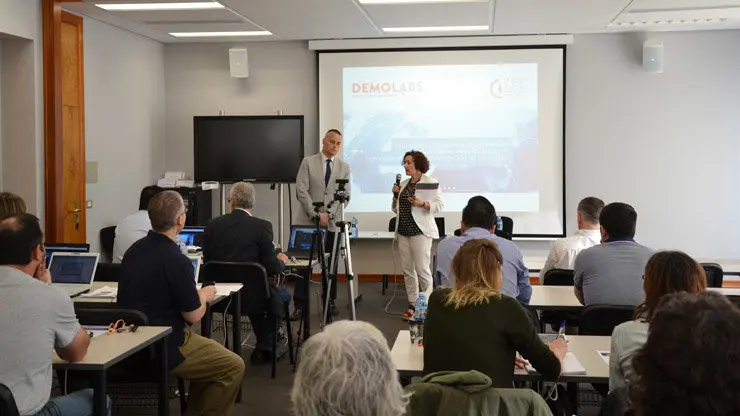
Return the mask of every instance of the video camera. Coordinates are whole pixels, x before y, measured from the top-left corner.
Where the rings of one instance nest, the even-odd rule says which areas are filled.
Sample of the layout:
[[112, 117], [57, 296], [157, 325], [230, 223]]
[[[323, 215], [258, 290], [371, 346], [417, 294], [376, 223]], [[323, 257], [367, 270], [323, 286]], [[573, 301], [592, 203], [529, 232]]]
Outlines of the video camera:
[[334, 201], [338, 202], [341, 204], [348, 202], [350, 198], [350, 194], [346, 190], [345, 186], [349, 183], [349, 179], [336, 179], [336, 183], [338, 187], [334, 194]]

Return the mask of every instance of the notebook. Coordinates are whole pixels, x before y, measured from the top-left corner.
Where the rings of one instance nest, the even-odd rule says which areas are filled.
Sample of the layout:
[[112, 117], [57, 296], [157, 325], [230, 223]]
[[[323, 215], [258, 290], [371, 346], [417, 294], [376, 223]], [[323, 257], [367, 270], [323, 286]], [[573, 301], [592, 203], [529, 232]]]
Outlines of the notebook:
[[93, 282], [99, 258], [99, 253], [78, 253], [54, 252], [51, 257], [49, 268], [53, 285], [61, 288], [66, 291], [69, 296], [73, 297], [89, 291]]
[[53, 253], [60, 252], [89, 253], [90, 249], [90, 244], [62, 243], [55, 244], [51, 243], [44, 244], [46, 255], [46, 266], [48, 270]]
[[197, 255], [187, 255], [190, 260], [193, 267], [194, 275], [194, 280], [196, 284], [198, 283], [199, 273], [201, 265], [201, 256]]
[[[292, 225], [288, 244], [288, 248], [285, 254], [289, 257], [293, 257], [297, 259], [308, 259], [309, 257], [314, 235], [316, 232], [316, 226], [304, 226]], [[326, 239], [326, 229], [322, 229], [322, 234]], [[314, 256], [318, 259], [318, 252], [314, 252]]]
[[[568, 375], [586, 374], [586, 369], [582, 365], [573, 352], [567, 352], [562, 364], [562, 369], [561, 374]], [[526, 367], [527, 373], [538, 373], [536, 369], [529, 363]]]

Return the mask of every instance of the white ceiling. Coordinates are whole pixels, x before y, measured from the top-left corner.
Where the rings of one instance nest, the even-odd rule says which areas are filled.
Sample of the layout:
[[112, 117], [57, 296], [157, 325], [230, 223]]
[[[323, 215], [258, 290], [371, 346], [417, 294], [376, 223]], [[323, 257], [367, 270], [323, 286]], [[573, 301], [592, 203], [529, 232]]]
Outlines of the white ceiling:
[[[384, 33], [383, 27], [436, 26], [489, 26], [488, 32], [415, 33], [403, 34], [404, 37], [415, 36], [502, 35], [603, 33], [625, 31], [673, 31], [740, 28], [740, 0], [481, 0], [464, 2], [405, 4], [361, 4], [359, 0], [218, 0], [226, 9], [194, 11], [123, 11], [109, 12], [96, 7], [94, 3], [134, 3], [191, 2], [199, 0], [86, 0], [78, 3], [64, 3], [66, 9], [166, 43], [208, 41], [212, 42], [261, 40], [300, 40], [378, 38], [398, 36]], [[244, 31], [256, 31], [269, 30], [273, 36], [233, 38], [174, 38], [169, 32]]]

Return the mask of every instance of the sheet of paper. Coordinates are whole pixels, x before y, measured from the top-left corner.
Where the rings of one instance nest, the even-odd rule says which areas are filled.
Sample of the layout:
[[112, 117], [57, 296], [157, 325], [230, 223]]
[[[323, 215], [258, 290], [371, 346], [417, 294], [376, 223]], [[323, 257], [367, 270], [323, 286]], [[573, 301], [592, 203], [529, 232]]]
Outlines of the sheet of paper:
[[[582, 365], [573, 352], [568, 352], [563, 362], [562, 367], [562, 374], [586, 374], [586, 369]], [[530, 364], [527, 367], [527, 371], [531, 373], [537, 373], [536, 369]]]
[[[230, 296], [231, 293], [239, 291], [244, 286], [241, 284], [234, 284], [218, 283], [214, 286], [216, 287], [216, 292], [217, 296]], [[197, 283], [197, 288], [200, 289], [202, 285], [201, 283]]]
[[108, 298], [115, 299], [117, 296], [117, 287], [103, 286], [91, 292], [81, 294], [80, 297], [85, 298]]
[[610, 351], [601, 350], [597, 350], [597, 352], [604, 362], [608, 365], [609, 365], [610, 357]]
[[91, 334], [91, 338], [94, 338], [103, 335], [107, 334], [108, 330], [108, 327], [102, 326], [84, 326], [85, 330], [90, 334]]

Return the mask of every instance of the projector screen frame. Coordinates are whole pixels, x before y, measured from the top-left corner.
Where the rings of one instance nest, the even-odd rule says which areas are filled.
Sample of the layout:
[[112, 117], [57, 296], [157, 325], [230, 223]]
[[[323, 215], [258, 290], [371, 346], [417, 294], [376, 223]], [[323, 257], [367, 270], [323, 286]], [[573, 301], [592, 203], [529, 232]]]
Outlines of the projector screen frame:
[[[305, 155], [305, 115], [208, 115], [206, 116], [193, 116], [193, 132], [194, 170], [193, 177], [195, 178], [198, 171], [198, 150], [197, 125], [199, 120], [232, 119], [272, 120], [281, 119], [296, 120], [300, 121], [300, 145], [301, 163]], [[291, 181], [285, 181], [284, 178], [243, 178], [217, 182], [224, 184], [233, 184], [241, 181], [260, 184], [295, 183], [295, 179]]]
[[[557, 234], [521, 234], [514, 232], [512, 238], [531, 239], [552, 239], [563, 238], [567, 236], [568, 214], [566, 208], [566, 128], [567, 100], [566, 96], [567, 86], [567, 45], [563, 44], [551, 45], [493, 46], [439, 47], [387, 48], [334, 49], [316, 49], [316, 84], [318, 89], [317, 98], [317, 108], [321, 109], [320, 64], [320, 58], [322, 54], [402, 52], [463, 51], [506, 50], [560, 50], [562, 54], [562, 130], [561, 134], [562, 142], [562, 209], [563, 215], [561, 232]], [[323, 132], [319, 131], [319, 137], [323, 137]], [[319, 110], [319, 126], [321, 116]], [[516, 231], [516, 223], [513, 230]]]

